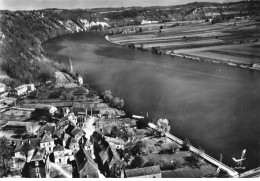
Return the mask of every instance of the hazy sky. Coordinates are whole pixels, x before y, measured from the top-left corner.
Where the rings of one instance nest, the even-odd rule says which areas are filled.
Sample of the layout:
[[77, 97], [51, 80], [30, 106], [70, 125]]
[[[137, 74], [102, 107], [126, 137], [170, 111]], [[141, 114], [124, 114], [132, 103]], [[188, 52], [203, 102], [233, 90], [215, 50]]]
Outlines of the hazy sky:
[[228, 2], [226, 1], [232, 2], [237, 1], [239, 0], [0, 0], [0, 9], [17, 10], [29, 10], [33, 9], [52, 8], [65, 8], [69, 9], [76, 8], [82, 8], [82, 9], [86, 8], [107, 7], [120, 7], [141, 6], [153, 6], [158, 5], [163, 6], [172, 5], [183, 4], [196, 1], [213, 2]]

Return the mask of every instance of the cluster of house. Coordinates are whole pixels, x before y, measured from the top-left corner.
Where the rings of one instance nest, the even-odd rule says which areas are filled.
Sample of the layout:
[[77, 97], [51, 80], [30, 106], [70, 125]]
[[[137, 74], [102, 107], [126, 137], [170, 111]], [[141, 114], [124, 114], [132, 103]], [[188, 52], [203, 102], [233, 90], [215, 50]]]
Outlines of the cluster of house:
[[95, 147], [95, 156], [99, 166], [100, 171], [107, 177], [129, 178], [161, 178], [161, 170], [159, 166], [153, 166], [140, 168], [128, 169], [123, 169], [115, 170], [115, 167], [120, 167], [125, 164], [124, 161], [124, 155], [123, 151], [127, 146], [126, 142], [119, 138], [113, 138], [105, 136], [99, 132], [95, 131], [91, 137], [91, 141], [94, 143]]
[[[38, 132], [37, 137], [30, 138], [18, 141], [15, 143], [14, 156], [13, 158], [15, 167], [18, 167], [22, 159], [24, 163], [22, 170], [22, 176], [32, 178], [46, 177], [50, 177], [53, 173], [52, 165], [59, 164], [61, 168], [65, 166], [70, 168], [72, 175], [78, 177], [99, 177], [100, 174], [98, 168], [97, 164], [92, 160], [95, 158], [93, 145], [90, 141], [85, 132], [81, 128], [77, 126], [76, 118], [73, 113], [69, 113], [63, 117], [57, 124], [53, 123], [48, 123], [39, 129]], [[54, 110], [54, 109], [50, 107], [49, 111]], [[38, 110], [41, 107], [37, 107]]]
[[[74, 108], [70, 110], [68, 108], [64, 108], [64, 116], [55, 123], [49, 123], [37, 128], [36, 135], [18, 141], [14, 144], [14, 155], [13, 159], [14, 167], [20, 169], [23, 177], [33, 178], [54, 177], [62, 177], [56, 174], [58, 168], [63, 169], [64, 167], [66, 171], [71, 177], [88, 178], [97, 178], [103, 176], [110, 177], [115, 165], [124, 163], [124, 157], [121, 153], [125, 148], [126, 143], [123, 139], [105, 136], [105, 128], [114, 125], [123, 125], [127, 127], [135, 126], [132, 120], [128, 118], [118, 119], [120, 118], [107, 119], [103, 119], [103, 121], [96, 121], [101, 119], [96, 118], [94, 122], [99, 126], [98, 128], [93, 126], [94, 130], [90, 131], [86, 128], [89, 117], [87, 117], [86, 110], [79, 108]], [[159, 166], [155, 166], [153, 167], [149, 167], [137, 169], [120, 170], [120, 177], [161, 177], [161, 172]], [[35, 109], [39, 114], [53, 114], [57, 111], [56, 107], [49, 105], [44, 105], [38, 104]], [[4, 128], [15, 126], [25, 127], [27, 129], [28, 125], [32, 126], [32, 124], [26, 123], [22, 123], [17, 125], [10, 122]], [[125, 120], [126, 124], [121, 123]]]

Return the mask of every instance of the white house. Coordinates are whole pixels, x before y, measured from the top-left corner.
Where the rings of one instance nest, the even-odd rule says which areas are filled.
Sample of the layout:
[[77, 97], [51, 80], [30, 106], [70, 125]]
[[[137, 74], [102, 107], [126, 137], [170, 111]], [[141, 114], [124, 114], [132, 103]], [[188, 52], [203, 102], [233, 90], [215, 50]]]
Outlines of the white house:
[[5, 92], [6, 88], [5, 84], [0, 83], [0, 93]]
[[79, 85], [83, 85], [83, 80], [82, 76], [78, 76], [77, 79], [79, 80], [77, 80]]
[[46, 134], [44, 134], [43, 138], [41, 140], [40, 144], [40, 148], [45, 148], [48, 153], [54, 152], [53, 151], [53, 150], [55, 146], [54, 140], [48, 135]]
[[13, 95], [19, 96], [24, 94], [29, 93], [36, 90], [34, 84], [25, 84], [21, 85], [15, 88], [12, 92]]
[[22, 85], [18, 87], [17, 87], [13, 90], [13, 94], [17, 96], [19, 96], [25, 94], [27, 92], [28, 88], [26, 85]]

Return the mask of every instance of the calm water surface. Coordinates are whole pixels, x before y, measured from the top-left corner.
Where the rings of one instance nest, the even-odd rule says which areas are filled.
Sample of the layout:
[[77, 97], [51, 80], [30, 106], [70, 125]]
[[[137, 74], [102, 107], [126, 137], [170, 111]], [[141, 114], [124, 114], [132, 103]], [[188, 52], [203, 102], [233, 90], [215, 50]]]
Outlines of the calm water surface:
[[218, 64], [188, 60], [177, 57], [172, 57], [164, 55], [160, 56], [153, 55], [149, 52], [143, 52], [116, 45], [106, 41], [101, 33], [89, 32], [73, 34], [53, 39], [44, 44], [44, 48], [49, 54], [58, 58], [62, 61], [67, 61], [67, 56], [71, 57], [74, 66], [74, 70], [78, 70], [84, 77], [84, 81], [89, 83], [94, 88], [99, 91], [110, 89], [113, 94], [125, 100], [125, 107], [127, 114], [146, 115], [147, 111], [151, 117], [156, 119], [161, 118], [166, 118], [170, 121], [171, 127], [171, 132], [182, 139], [187, 138], [197, 147], [201, 146], [205, 152], [218, 159], [221, 152], [223, 155], [223, 162], [231, 166], [235, 166], [231, 157], [239, 158], [243, 149], [247, 149], [245, 165], [247, 170], [255, 167], [260, 166], [260, 142], [259, 138], [260, 134], [260, 72]]

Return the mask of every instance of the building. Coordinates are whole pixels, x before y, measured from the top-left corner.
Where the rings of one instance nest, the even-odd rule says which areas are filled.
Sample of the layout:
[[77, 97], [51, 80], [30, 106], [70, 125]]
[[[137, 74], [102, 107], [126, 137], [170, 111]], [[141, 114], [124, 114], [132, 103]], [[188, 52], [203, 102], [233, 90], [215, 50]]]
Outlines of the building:
[[52, 105], [44, 104], [37, 104], [35, 108], [35, 112], [36, 111], [39, 113], [43, 114], [47, 114], [54, 115], [54, 114], [57, 110], [57, 108]]
[[76, 128], [72, 130], [71, 135], [74, 139], [75, 137], [75, 139], [78, 143], [79, 141], [85, 133], [84, 132], [83, 130], [79, 128]]
[[61, 123], [63, 121], [70, 121], [70, 124], [74, 125], [75, 127], [77, 123], [77, 117], [73, 114], [75, 113], [70, 113], [68, 114], [61, 119]]
[[26, 85], [22, 85], [20, 86], [15, 88], [10, 92], [12, 95], [19, 96], [25, 94], [26, 94], [26, 93], [28, 89]]
[[20, 86], [13, 89], [10, 93], [13, 95], [17, 96], [24, 95], [31, 92], [36, 90], [34, 84], [22, 84], [24, 85], [20, 85]]
[[98, 166], [91, 157], [90, 155], [85, 149], [81, 148], [75, 155], [76, 166], [75, 173], [76, 171], [76, 176], [80, 178], [99, 178], [100, 173], [98, 167]]
[[20, 140], [16, 142], [14, 153], [15, 152], [14, 160], [16, 158], [20, 158], [28, 162], [30, 162], [34, 154], [35, 150], [39, 148], [40, 144], [40, 139], [38, 138], [29, 138], [31, 139]]
[[70, 137], [67, 141], [66, 146], [66, 148], [70, 149], [75, 155], [76, 151], [77, 153], [79, 149], [80, 149], [79, 144], [75, 138]]
[[125, 178], [161, 178], [161, 171], [159, 166], [158, 165], [156, 166], [144, 167], [142, 168], [128, 169], [125, 170]]
[[53, 152], [54, 146], [55, 148], [54, 140], [49, 135], [45, 133], [43, 137], [40, 142], [40, 148], [45, 148], [47, 152], [48, 153], [49, 153]]
[[62, 135], [62, 143], [64, 147], [66, 146], [70, 137], [70, 135], [64, 132]]
[[77, 82], [79, 85], [83, 85], [83, 80], [82, 76], [79, 75], [77, 78]]
[[85, 150], [90, 154], [93, 159], [95, 159], [94, 152], [94, 148], [93, 143], [89, 141], [90, 140], [84, 137], [84, 140], [82, 145]]
[[54, 149], [53, 154], [54, 152], [54, 161], [55, 163], [59, 163], [66, 164], [67, 162], [66, 158], [65, 157], [65, 148], [62, 146], [58, 144]]
[[31, 160], [29, 164], [29, 178], [46, 178], [49, 172], [49, 160], [48, 155], [45, 149], [43, 148], [39, 149], [38, 149], [36, 153]]
[[16, 131], [18, 130], [22, 132], [22, 131], [25, 132], [26, 132], [27, 129], [26, 128], [28, 122], [12, 121], [8, 121], [7, 124], [6, 124], [3, 126], [1, 128], [2, 131]]
[[6, 91], [6, 85], [1, 83], [0, 84], [0, 93], [2, 93]]
[[116, 138], [104, 136], [106, 141], [110, 143], [114, 143], [113, 144], [116, 149], [124, 149], [124, 148], [126, 144], [126, 142], [121, 138]]

